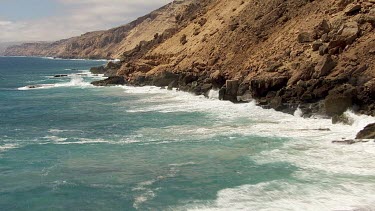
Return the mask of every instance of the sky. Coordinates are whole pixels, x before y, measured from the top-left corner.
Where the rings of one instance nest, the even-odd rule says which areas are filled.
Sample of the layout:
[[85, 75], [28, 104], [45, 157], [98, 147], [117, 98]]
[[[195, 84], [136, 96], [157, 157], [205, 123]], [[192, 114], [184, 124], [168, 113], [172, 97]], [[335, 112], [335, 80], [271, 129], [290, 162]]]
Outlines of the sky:
[[108, 29], [125, 24], [162, 6], [173, 0], [0, 0], [0, 42], [29, 41], [52, 41], [80, 35], [86, 32], [100, 30]]

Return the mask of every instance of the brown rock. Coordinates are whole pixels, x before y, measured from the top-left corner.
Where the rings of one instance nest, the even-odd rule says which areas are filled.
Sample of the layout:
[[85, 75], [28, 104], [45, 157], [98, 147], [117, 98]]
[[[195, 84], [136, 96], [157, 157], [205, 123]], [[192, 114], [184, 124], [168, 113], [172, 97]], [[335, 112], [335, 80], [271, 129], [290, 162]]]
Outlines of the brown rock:
[[339, 39], [344, 40], [345, 40], [346, 44], [351, 44], [357, 37], [359, 32], [359, 28], [357, 22], [352, 21], [344, 24], [343, 28], [340, 32], [339, 30]]
[[323, 45], [322, 41], [316, 40], [318, 41], [315, 41], [312, 43], [312, 47], [313, 51], [318, 51], [321, 46]]
[[303, 32], [299, 34], [297, 38], [298, 42], [301, 43], [305, 43], [312, 42], [314, 40], [311, 34], [307, 32]]
[[357, 134], [356, 139], [375, 139], [375, 123], [367, 125], [363, 130], [362, 130]]
[[337, 4], [337, 6], [341, 8], [345, 8], [348, 4], [352, 3], [354, 0], [339, 0]]
[[233, 102], [237, 101], [237, 94], [239, 87], [239, 81], [237, 80], [228, 80], [227, 79], [226, 84], [225, 94], [223, 98], [225, 100], [233, 101]]
[[104, 80], [99, 81], [95, 81], [91, 83], [92, 85], [97, 86], [105, 86], [120, 85], [124, 85], [126, 82], [124, 78], [125, 77], [119, 76], [113, 76], [111, 77], [110, 77]]
[[326, 114], [329, 116], [339, 116], [341, 115], [347, 110], [353, 106], [353, 99], [354, 91], [352, 86], [348, 85], [343, 85], [339, 87], [337, 87], [333, 90], [329, 92], [329, 94], [324, 101], [324, 105]]
[[184, 45], [187, 43], [187, 37], [185, 34], [181, 36], [183, 37], [180, 38], [180, 42], [183, 46]]
[[324, 55], [328, 53], [328, 46], [325, 44], [323, 44], [323, 45], [319, 47], [319, 55], [323, 56]]
[[359, 12], [361, 9], [362, 8], [360, 4], [350, 4], [345, 8], [344, 13], [347, 15], [353, 15]]
[[347, 125], [352, 125], [353, 123], [353, 122], [347, 115], [343, 114], [341, 115], [336, 115], [332, 117], [332, 124], [339, 124], [339, 123]]
[[315, 67], [315, 71], [313, 75], [314, 78], [318, 78], [330, 74], [332, 70], [336, 67], [337, 63], [334, 61], [330, 55], [325, 55], [321, 60]]

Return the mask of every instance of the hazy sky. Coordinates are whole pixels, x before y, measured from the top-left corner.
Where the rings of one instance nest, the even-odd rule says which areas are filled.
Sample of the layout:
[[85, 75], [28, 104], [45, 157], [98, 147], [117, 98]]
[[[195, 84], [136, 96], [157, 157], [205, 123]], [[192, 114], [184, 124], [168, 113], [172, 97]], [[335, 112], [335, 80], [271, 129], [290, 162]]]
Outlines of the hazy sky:
[[0, 42], [21, 41], [48, 41], [71, 37], [90, 31], [107, 29], [127, 23], [159, 7], [172, 1], [173, 0], [0, 0]]

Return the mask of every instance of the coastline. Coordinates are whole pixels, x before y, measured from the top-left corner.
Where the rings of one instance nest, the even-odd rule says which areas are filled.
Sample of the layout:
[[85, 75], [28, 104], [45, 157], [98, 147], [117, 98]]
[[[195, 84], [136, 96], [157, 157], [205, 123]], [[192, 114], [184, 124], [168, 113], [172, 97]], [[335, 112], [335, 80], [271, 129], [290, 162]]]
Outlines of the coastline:
[[[341, 124], [352, 125], [354, 124], [353, 117], [347, 112], [352, 112], [356, 115], [364, 115], [367, 117], [375, 117], [356, 112], [349, 106], [335, 115], [327, 115], [324, 110], [322, 111], [311, 109], [312, 103], [284, 104], [282, 109], [278, 109], [272, 105], [272, 99], [267, 103], [261, 102], [262, 98], [255, 98], [249, 93], [247, 93], [242, 96], [237, 96], [238, 91], [240, 88], [237, 80], [226, 80], [213, 76], [203, 79], [196, 77], [195, 78], [188, 74], [184, 75], [173, 73], [164, 73], [160, 75], [147, 77], [143, 76], [138, 76], [135, 78], [125, 78], [122, 76], [114, 76], [111, 67], [116, 64], [109, 63], [105, 66], [91, 68], [90, 72], [95, 73], [100, 73], [109, 78], [98, 81], [91, 82], [95, 86], [109, 86], [124, 85], [136, 87], [140, 87], [155, 86], [164, 89], [181, 91], [208, 98], [212, 90], [218, 91], [218, 99], [224, 101], [229, 101], [234, 104], [253, 103], [264, 109], [273, 109], [276, 111], [292, 115], [296, 115], [297, 114], [304, 118], [315, 118], [328, 119], [332, 120], [332, 124]], [[357, 137], [343, 140], [332, 140], [333, 143], [351, 144], [363, 142], [355, 139], [364, 139], [358, 136], [361, 132], [365, 131], [365, 126], [358, 131]], [[375, 128], [371, 128], [366, 134], [370, 133], [370, 135]], [[373, 123], [370, 121], [368, 127]], [[323, 102], [319, 101], [316, 105]], [[311, 108], [308, 110], [305, 108]]]
[[95, 59], [77, 58], [64, 58], [48, 56], [12, 56], [0, 55], [0, 57], [5, 58], [39, 58], [43, 59], [58, 60], [63, 60], [80, 61], [95, 61], [112, 62], [118, 62], [121, 60], [117, 59]]

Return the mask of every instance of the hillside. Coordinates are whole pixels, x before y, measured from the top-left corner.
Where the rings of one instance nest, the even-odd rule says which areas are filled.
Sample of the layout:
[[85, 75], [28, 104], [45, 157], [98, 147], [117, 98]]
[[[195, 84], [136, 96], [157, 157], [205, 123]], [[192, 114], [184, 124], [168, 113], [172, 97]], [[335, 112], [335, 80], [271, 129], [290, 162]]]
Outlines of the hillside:
[[375, 115], [375, 11], [374, 0], [215, 0], [187, 1], [182, 3], [166, 6], [128, 25], [108, 31], [91, 33], [45, 46], [34, 47], [30, 44], [8, 49], [7, 54], [94, 58], [102, 57], [111, 58], [121, 58], [121, 64], [111, 64], [107, 66], [107, 74], [114, 76], [124, 77], [128, 83], [135, 85], [149, 85], [166, 86], [205, 95], [211, 88], [220, 89], [220, 98], [236, 102], [255, 98], [261, 106], [292, 113], [298, 107], [307, 115], [315, 113], [331, 116], [338, 121], [346, 121], [341, 115], [348, 107], [360, 113]]
[[188, 6], [192, 4], [197, 0], [188, 0], [184, 1], [178, 0], [148, 14], [128, 24], [105, 31], [99, 31], [86, 33], [80, 36], [49, 43], [27, 43], [10, 47], [3, 53], [8, 56], [44, 56], [66, 58], [79, 58], [102, 59], [102, 58], [115, 59], [119, 57], [122, 52], [132, 49], [141, 41], [148, 41], [153, 39], [155, 34], [164, 32], [169, 29], [174, 28], [175, 24], [175, 14], [183, 13], [191, 7]]
[[18, 45], [22, 44], [22, 42], [0, 42], [0, 56], [4, 55], [6, 49], [11, 46]]

